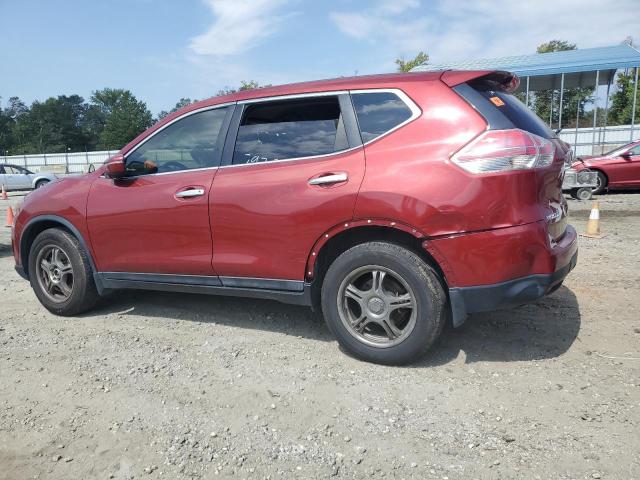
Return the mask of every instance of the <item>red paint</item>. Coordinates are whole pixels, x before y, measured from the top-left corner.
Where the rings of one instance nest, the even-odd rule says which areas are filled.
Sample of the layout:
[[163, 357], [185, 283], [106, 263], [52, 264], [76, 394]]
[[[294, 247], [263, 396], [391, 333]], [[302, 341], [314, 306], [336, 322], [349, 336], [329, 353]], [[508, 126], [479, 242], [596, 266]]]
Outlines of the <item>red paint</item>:
[[[363, 148], [349, 152], [318, 159], [233, 166], [221, 169], [215, 179], [211, 201], [211, 222], [214, 238], [213, 265], [218, 275], [301, 280], [305, 277], [305, 265], [312, 249], [318, 238], [334, 225], [350, 221], [352, 217], [357, 195], [365, 170]], [[308, 185], [308, 180], [319, 175], [333, 172], [347, 172], [349, 179], [346, 183], [328, 187]]]
[[577, 162], [572, 166], [579, 171], [587, 168], [594, 171], [601, 171], [607, 176], [608, 182], [607, 187], [614, 189], [636, 188], [640, 187], [640, 140], [629, 144], [611, 154], [599, 156], [582, 157], [582, 161]]
[[[125, 154], [160, 127], [186, 112], [208, 106], [277, 95], [378, 88], [399, 88], [420, 107], [422, 114], [409, 124], [360, 148], [323, 157], [180, 172], [167, 175], [149, 175], [127, 180], [114, 180], [103, 177], [104, 167], [94, 173], [57, 182], [29, 194], [17, 219], [14, 238], [19, 239], [26, 222], [37, 215], [54, 214], [69, 220], [83, 236], [99, 271], [120, 271], [303, 280], [313, 271], [315, 255], [329, 238], [347, 229], [372, 225], [399, 229], [424, 240], [424, 247], [440, 265], [450, 286], [485, 285], [536, 273], [549, 273], [566, 264], [576, 250], [575, 231], [570, 228], [554, 242], [550, 241], [545, 217], [554, 211], [549, 203], [561, 203], [561, 169], [568, 145], [554, 139], [556, 155], [554, 163], [543, 169], [473, 176], [449, 161], [451, 156], [487, 129], [486, 121], [449, 87], [487, 72], [433, 72], [355, 77], [252, 90], [202, 101], [175, 112], [139, 136], [119, 153]], [[331, 186], [310, 186], [307, 181], [315, 176], [346, 171], [349, 181]], [[205, 195], [182, 200], [174, 195], [181, 190], [193, 187], [205, 189]], [[17, 264], [21, 264], [18, 241], [13, 243]]]

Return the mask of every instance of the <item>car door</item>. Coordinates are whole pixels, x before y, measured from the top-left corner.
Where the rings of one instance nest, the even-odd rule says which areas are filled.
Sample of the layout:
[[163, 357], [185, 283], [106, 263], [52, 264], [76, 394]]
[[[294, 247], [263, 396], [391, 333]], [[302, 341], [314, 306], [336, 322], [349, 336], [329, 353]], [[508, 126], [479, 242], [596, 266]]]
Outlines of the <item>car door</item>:
[[17, 166], [13, 166], [13, 168], [16, 173], [16, 183], [19, 189], [31, 189], [33, 186], [33, 175], [29, 171], [22, 167]]
[[627, 152], [627, 156], [623, 158], [623, 162], [620, 166], [619, 178], [620, 184], [629, 187], [635, 187], [640, 186], [640, 145], [636, 145]]
[[286, 289], [300, 289], [305, 275], [305, 264], [314, 244], [327, 230], [352, 218], [357, 194], [365, 171], [365, 159], [351, 104], [347, 94], [323, 95], [254, 100], [238, 105], [227, 139], [222, 166], [214, 179], [210, 213], [214, 241], [213, 266], [225, 286]]
[[209, 194], [220, 160], [224, 139], [234, 106], [223, 106], [188, 113], [155, 132], [132, 150], [125, 154], [126, 178], [114, 180], [104, 177], [97, 178], [91, 188], [87, 205], [87, 220], [90, 237], [99, 271], [105, 272], [160, 273], [165, 274], [214, 276], [211, 264], [212, 243], [209, 222]]
[[20, 172], [18, 168], [12, 165], [4, 165], [4, 178], [2, 182], [7, 190], [19, 190], [25, 188], [22, 184]]

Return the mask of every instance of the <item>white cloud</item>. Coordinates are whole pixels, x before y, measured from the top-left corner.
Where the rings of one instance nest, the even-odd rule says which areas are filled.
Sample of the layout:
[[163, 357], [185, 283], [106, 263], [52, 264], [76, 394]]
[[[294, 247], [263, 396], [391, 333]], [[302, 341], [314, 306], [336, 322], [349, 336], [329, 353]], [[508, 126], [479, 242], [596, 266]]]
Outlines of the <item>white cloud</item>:
[[554, 39], [566, 40], [577, 44], [581, 48], [618, 44], [628, 35], [640, 38], [640, 25], [637, 20], [638, 0], [479, 0], [469, 1], [449, 0], [434, 0], [427, 3], [416, 0], [382, 0], [365, 10], [331, 13], [330, 18], [344, 34], [364, 42], [373, 43], [390, 67], [392, 59], [400, 55], [413, 55], [422, 50], [428, 53], [433, 63], [464, 59], [533, 53], [538, 44]]
[[242, 53], [254, 46], [261, 40], [274, 34], [280, 24], [287, 14], [282, 12], [282, 7], [286, 5], [289, 0], [204, 0], [214, 15], [215, 19], [208, 31], [191, 39], [190, 48], [194, 53], [200, 55], [227, 56]]

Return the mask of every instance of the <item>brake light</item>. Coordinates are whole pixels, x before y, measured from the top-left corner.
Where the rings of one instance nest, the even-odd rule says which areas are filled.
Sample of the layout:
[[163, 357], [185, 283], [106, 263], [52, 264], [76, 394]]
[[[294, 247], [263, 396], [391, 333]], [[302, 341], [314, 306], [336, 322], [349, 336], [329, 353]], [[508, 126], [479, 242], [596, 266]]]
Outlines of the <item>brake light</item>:
[[511, 129], [507, 130], [488, 130], [472, 141], [452, 156], [451, 160], [460, 167], [473, 174], [481, 174], [548, 167], [553, 161], [555, 152], [555, 146], [551, 141], [526, 131], [518, 129]]

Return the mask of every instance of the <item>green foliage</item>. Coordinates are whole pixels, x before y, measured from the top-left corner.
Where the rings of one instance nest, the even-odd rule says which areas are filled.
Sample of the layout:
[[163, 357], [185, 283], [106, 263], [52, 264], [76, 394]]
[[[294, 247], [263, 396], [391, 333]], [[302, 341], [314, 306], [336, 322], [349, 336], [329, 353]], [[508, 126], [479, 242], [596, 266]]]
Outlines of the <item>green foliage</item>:
[[259, 85], [259, 83], [253, 80], [247, 81], [242, 80], [240, 86], [237, 88], [226, 87], [217, 91], [216, 96], [221, 96], [236, 93], [239, 91], [252, 90], [252, 89], [270, 87], [270, 84], [264, 85]]
[[199, 100], [192, 100], [189, 98], [184, 98], [184, 97], [180, 99], [170, 111], [164, 111], [164, 110], [159, 113], [157, 119], [158, 121], [162, 119], [171, 113], [172, 113], [182, 108], [198, 101]]
[[[635, 75], [635, 69], [630, 69], [624, 73], [619, 74], [616, 83], [616, 90], [611, 99], [611, 104], [608, 115], [611, 124], [616, 124], [621, 125], [630, 124], [632, 115]], [[635, 123], [640, 123], [640, 93], [636, 92], [636, 100]]]
[[406, 60], [402, 57], [395, 60], [396, 65], [398, 66], [397, 70], [400, 72], [407, 72], [411, 71], [414, 67], [428, 63], [429, 58], [428, 54], [421, 51], [412, 59]]
[[42, 102], [35, 100], [29, 108], [18, 97], [11, 97], [3, 109], [0, 101], [0, 154], [17, 154], [50, 153], [68, 151], [73, 152], [103, 148], [116, 149], [120, 148], [148, 127], [152, 122], [151, 114], [144, 103], [136, 99], [130, 91], [118, 89], [105, 89], [94, 92], [89, 103], [77, 95], [52, 97]]
[[153, 122], [153, 118], [145, 103], [138, 100], [129, 90], [117, 89], [106, 89], [95, 92], [91, 99], [104, 117], [104, 125], [99, 135], [98, 149], [118, 149], [125, 145], [150, 126]]

